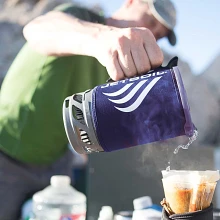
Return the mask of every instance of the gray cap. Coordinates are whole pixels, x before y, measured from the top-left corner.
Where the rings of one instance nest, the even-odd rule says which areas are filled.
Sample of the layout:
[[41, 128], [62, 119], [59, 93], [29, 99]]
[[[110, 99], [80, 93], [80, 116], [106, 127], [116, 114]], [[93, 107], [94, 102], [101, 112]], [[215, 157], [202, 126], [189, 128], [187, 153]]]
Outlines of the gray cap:
[[148, 3], [150, 10], [155, 18], [166, 27], [170, 30], [170, 31], [167, 37], [170, 43], [170, 44], [174, 46], [176, 43], [176, 36], [174, 32], [174, 28], [176, 24], [176, 10], [173, 4], [170, 0], [141, 0], [144, 2]]

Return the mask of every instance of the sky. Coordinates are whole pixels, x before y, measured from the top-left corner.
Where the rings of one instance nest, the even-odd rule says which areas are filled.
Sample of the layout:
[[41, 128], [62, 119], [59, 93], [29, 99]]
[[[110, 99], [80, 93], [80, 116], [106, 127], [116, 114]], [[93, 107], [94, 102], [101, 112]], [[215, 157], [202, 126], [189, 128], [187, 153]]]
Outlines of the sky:
[[[220, 0], [172, 0], [176, 8], [177, 12], [177, 24], [175, 28], [175, 31], [178, 41], [177, 45], [174, 47], [170, 46], [167, 39], [163, 39], [158, 42], [159, 46], [163, 49], [174, 55], [178, 56], [183, 60], [189, 63], [192, 69], [195, 74], [199, 74], [203, 72], [211, 63], [218, 54], [220, 54]], [[79, 0], [86, 4], [93, 4], [98, 3], [104, 8], [106, 15], [109, 15], [119, 8], [123, 2], [123, 0], [112, 0], [108, 1], [104, 0]]]

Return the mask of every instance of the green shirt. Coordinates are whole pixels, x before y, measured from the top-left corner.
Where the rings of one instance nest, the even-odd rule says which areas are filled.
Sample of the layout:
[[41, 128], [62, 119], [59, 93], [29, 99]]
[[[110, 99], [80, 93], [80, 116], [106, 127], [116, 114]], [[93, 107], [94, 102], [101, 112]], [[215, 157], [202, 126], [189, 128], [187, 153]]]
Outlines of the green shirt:
[[[41, 55], [35, 52], [26, 44], [17, 56], [5, 78], [0, 93], [0, 149], [10, 156], [25, 163], [46, 165], [52, 163], [64, 154], [67, 149], [68, 141], [65, 133], [62, 116], [62, 105], [65, 98], [75, 93], [81, 92], [94, 87], [99, 84], [103, 84], [107, 78], [107, 74], [106, 70], [95, 58], [83, 56], [53, 57]], [[58, 9], [87, 21], [104, 23], [104, 18], [87, 10], [67, 5]]]

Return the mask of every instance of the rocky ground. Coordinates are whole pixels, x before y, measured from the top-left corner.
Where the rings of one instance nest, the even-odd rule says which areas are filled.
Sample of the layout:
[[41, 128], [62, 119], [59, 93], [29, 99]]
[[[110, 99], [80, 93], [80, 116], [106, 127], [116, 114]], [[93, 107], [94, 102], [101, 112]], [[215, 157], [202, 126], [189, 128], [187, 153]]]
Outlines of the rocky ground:
[[22, 34], [22, 30], [25, 24], [32, 19], [52, 9], [58, 5], [62, 3], [71, 2], [67, 0], [0, 0], [0, 34], [1, 32], [0, 39], [0, 83], [7, 72], [8, 69], [18, 52], [25, 42]]

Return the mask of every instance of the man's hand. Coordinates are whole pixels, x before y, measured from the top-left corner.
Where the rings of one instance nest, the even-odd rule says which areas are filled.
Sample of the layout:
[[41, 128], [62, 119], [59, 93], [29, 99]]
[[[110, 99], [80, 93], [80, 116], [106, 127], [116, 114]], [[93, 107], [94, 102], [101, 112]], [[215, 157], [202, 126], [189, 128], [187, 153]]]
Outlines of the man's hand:
[[102, 65], [106, 67], [108, 72], [110, 76], [113, 80], [118, 80], [131, 77], [142, 74], [161, 65], [163, 61], [163, 54], [161, 50], [157, 44], [155, 38], [151, 32], [151, 31], [145, 28], [125, 28], [121, 29], [117, 28], [109, 28], [109, 29], [102, 31], [97, 38], [98, 46], [94, 51], [94, 55]]

